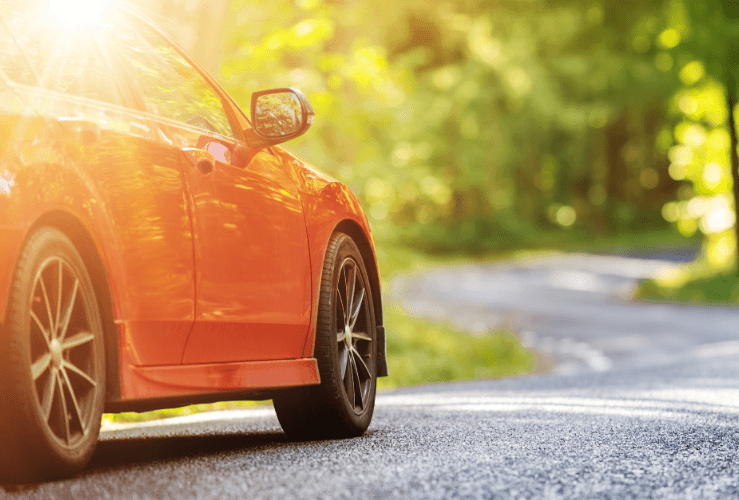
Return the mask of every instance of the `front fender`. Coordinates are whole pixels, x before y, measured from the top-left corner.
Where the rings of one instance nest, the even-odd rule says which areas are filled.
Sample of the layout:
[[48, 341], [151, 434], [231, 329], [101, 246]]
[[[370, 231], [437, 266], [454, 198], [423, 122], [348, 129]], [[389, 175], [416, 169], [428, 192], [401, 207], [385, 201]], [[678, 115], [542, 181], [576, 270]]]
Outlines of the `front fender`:
[[387, 375], [381, 289], [375, 249], [368, 221], [357, 198], [346, 185], [317, 170], [282, 148], [274, 148], [276, 152], [291, 170], [300, 190], [302, 204], [304, 211], [310, 252], [312, 293], [313, 299], [311, 325], [306, 342], [304, 354], [307, 358], [313, 356], [321, 280], [328, 241], [336, 231], [343, 231], [351, 236], [360, 248], [372, 285], [375, 314], [378, 325], [378, 371], [380, 376]]

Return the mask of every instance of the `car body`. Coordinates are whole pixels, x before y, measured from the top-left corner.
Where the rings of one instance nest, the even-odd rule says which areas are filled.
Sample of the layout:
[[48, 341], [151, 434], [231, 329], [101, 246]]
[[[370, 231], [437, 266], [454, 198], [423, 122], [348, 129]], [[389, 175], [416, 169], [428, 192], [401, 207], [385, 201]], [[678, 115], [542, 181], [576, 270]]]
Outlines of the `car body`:
[[[270, 399], [288, 390], [322, 383], [314, 350], [327, 247], [337, 233], [349, 235], [360, 253], [376, 331], [375, 377], [387, 374], [379, 275], [369, 225], [357, 199], [347, 187], [276, 144], [304, 132], [313, 116], [305, 115], [302, 130], [270, 138], [253, 130], [254, 105], [250, 121], [223, 89], [172, 40], [137, 12], [117, 5], [106, 8], [105, 29], [96, 30], [85, 24], [67, 27], [52, 16], [43, 22], [29, 12], [25, 2], [4, 2], [0, 8], [0, 41], [4, 46], [0, 62], [0, 319], [6, 337], [20, 262], [38, 228], [53, 228], [71, 242], [89, 274], [104, 336], [105, 412], [136, 411], [229, 399]], [[297, 90], [279, 89], [271, 94], [305, 100]], [[54, 321], [50, 307], [48, 330], [61, 329], [59, 307]], [[61, 387], [61, 399], [56, 404], [69, 404], [71, 396]], [[59, 298], [64, 279], [59, 261]], [[47, 2], [37, 1], [37, 8], [49, 9]], [[311, 111], [306, 100], [302, 112]]]

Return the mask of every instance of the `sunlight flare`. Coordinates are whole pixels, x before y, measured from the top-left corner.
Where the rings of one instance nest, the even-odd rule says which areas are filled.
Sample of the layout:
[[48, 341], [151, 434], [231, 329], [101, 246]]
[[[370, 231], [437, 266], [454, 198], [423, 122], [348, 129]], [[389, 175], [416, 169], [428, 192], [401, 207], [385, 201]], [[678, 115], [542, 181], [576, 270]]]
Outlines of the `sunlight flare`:
[[65, 30], [70, 31], [86, 30], [98, 27], [103, 24], [103, 15], [108, 2], [97, 0], [49, 0], [47, 4], [47, 16], [57, 22], [59, 27]]

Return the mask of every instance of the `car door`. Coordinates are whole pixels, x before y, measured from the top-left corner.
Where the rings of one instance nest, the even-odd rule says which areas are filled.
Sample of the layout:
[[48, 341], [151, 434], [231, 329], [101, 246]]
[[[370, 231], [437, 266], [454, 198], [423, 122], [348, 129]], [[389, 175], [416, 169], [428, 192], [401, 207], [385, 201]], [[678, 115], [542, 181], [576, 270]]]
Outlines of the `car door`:
[[117, 36], [122, 37], [121, 52], [129, 65], [146, 110], [154, 115], [163, 140], [183, 165], [191, 203], [194, 237], [196, 278], [196, 319], [182, 359], [184, 364], [301, 358], [310, 320], [311, 300], [310, 265], [304, 216], [297, 185], [281, 161], [268, 150], [252, 151], [239, 139], [244, 136], [234, 115], [240, 112], [171, 44], [147, 23], [135, 18], [129, 18], [131, 32], [121, 25]]
[[34, 189], [23, 193], [25, 210], [44, 215], [66, 213], [82, 218], [94, 234], [107, 267], [115, 302], [118, 306], [123, 336], [120, 341], [129, 361], [138, 365], [178, 364], [194, 320], [194, 283], [192, 233], [185, 195], [185, 184], [179, 163], [167, 160], [148, 120], [141, 113], [130, 110], [130, 96], [120, 84], [110, 63], [103, 36], [104, 26], [90, 25], [86, 30], [78, 30], [57, 22], [46, 10], [37, 11], [38, 3], [16, 0], [3, 0], [4, 29], [8, 30], [3, 51], [10, 55], [16, 43], [21, 49], [11, 66], [14, 91], [26, 102], [23, 112], [26, 123], [16, 130], [20, 176], [44, 180]]

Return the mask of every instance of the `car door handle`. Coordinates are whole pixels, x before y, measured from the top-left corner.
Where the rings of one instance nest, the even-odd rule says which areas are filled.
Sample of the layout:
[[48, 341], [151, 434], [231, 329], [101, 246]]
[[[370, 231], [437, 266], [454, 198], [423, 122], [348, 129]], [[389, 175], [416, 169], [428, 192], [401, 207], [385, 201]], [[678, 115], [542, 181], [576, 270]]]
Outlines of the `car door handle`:
[[182, 151], [191, 164], [201, 172], [206, 175], [212, 172], [215, 166], [215, 159], [214, 155], [207, 151], [197, 148], [182, 148]]
[[90, 146], [100, 140], [101, 130], [99, 125], [83, 118], [75, 117], [61, 117], [57, 119], [57, 123], [65, 130], [73, 135], [79, 143], [86, 146]]

